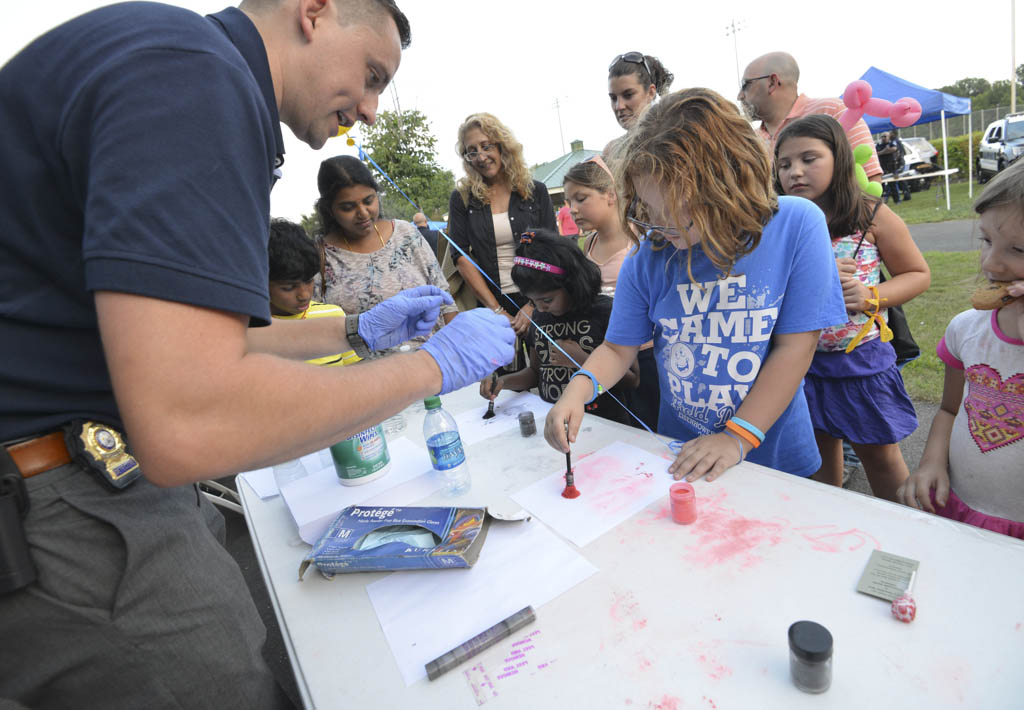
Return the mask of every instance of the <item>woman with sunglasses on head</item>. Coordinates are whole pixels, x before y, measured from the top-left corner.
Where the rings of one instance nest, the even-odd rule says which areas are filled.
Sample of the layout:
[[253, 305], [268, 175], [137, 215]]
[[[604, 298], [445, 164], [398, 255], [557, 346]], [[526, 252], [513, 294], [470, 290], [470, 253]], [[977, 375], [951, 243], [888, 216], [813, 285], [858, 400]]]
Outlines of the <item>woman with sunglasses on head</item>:
[[482, 306], [507, 316], [520, 338], [527, 333], [533, 309], [510, 277], [514, 258], [522, 233], [539, 227], [557, 231], [553, 206], [545, 185], [533, 179], [524, 158], [522, 146], [507, 127], [489, 112], [469, 115], [459, 129], [456, 151], [462, 157], [465, 174], [451, 195], [449, 210], [449, 229], [452, 240], [478, 265], [490, 280], [486, 279], [458, 250], [453, 251], [452, 257], [461, 276], [473, 290]]
[[[609, 66], [608, 93], [614, 115], [620, 126], [627, 131], [631, 129], [642, 114], [658, 97], [667, 94], [674, 78], [673, 74], [655, 57], [635, 51], [631, 51], [616, 56]], [[624, 136], [610, 141], [603, 152], [606, 157], [616, 157], [615, 152], [620, 147]]]
[[[449, 288], [436, 257], [416, 227], [402, 220], [381, 219], [378, 186], [368, 167], [355, 156], [336, 156], [322, 161], [317, 178], [319, 198], [314, 204], [322, 232], [317, 241], [322, 254], [321, 271], [314, 278], [314, 291], [320, 302], [338, 305], [347, 313], [361, 313], [405, 289], [423, 285], [435, 285], [447, 293]], [[433, 332], [452, 320], [459, 311], [454, 305], [444, 305]], [[400, 346], [371, 353], [373, 359], [398, 350]], [[409, 340], [411, 346], [427, 341], [427, 335]]]
[[743, 459], [807, 478], [818, 470], [820, 459], [802, 386], [822, 328], [845, 322], [847, 317], [822, 211], [806, 199], [775, 196], [770, 160], [762, 142], [732, 103], [708, 89], [690, 89], [669, 95], [649, 110], [630, 134], [618, 169], [622, 218], [645, 237], [620, 270], [610, 323], [604, 342], [587, 358], [547, 417], [545, 435], [553, 447], [565, 453], [579, 431], [586, 403], [600, 390], [616, 384], [653, 330], [661, 396], [659, 432], [684, 442], [669, 469], [676, 478], [712, 480]]

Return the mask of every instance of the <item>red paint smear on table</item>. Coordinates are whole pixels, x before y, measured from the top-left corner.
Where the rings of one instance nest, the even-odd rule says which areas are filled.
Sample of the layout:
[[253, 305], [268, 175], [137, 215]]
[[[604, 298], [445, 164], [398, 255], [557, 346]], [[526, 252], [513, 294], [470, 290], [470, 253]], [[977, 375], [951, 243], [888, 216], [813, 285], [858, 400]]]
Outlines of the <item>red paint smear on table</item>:
[[639, 604], [635, 599], [632, 592], [628, 591], [624, 593], [613, 592], [614, 597], [609, 612], [610, 617], [620, 629], [624, 624], [628, 624], [631, 631], [636, 632], [645, 628], [649, 621], [640, 614]]
[[736, 560], [744, 567], [751, 567], [762, 560], [757, 553], [758, 548], [774, 547], [782, 541], [787, 522], [755, 520], [741, 515], [722, 504], [727, 495], [724, 490], [720, 489], [703, 496], [698, 503], [699, 512], [697, 520], [690, 526], [697, 538], [697, 543], [689, 547], [687, 556], [691, 562], [706, 567]]
[[714, 710], [718, 708], [717, 704], [712, 700], [714, 699], [709, 698], [706, 696], [702, 696], [704, 701], [709, 705], [707, 706], [713, 709], [711, 710]]
[[833, 529], [837, 526], [830, 525], [793, 528], [812, 544], [812, 549], [825, 552], [836, 553], [856, 550], [870, 543], [874, 545], [875, 549], [882, 549], [881, 543], [869, 533], [853, 528], [843, 531], [815, 532], [804, 532], [808, 531], [819, 531]]
[[648, 705], [648, 710], [679, 710], [681, 702], [679, 698], [666, 695], [664, 695], [660, 701], [651, 701]]
[[690, 562], [706, 567], [737, 560], [746, 569], [763, 561], [758, 552], [780, 545], [793, 532], [811, 544], [812, 549], [819, 552], [840, 553], [858, 550], [868, 545], [881, 550], [881, 543], [872, 535], [856, 528], [840, 529], [834, 525], [793, 527], [789, 520], [779, 518], [761, 520], [744, 516], [724, 504], [729, 495], [722, 489], [706, 488], [698, 503], [699, 513], [697, 520], [690, 527], [697, 541], [688, 547], [686, 557]]

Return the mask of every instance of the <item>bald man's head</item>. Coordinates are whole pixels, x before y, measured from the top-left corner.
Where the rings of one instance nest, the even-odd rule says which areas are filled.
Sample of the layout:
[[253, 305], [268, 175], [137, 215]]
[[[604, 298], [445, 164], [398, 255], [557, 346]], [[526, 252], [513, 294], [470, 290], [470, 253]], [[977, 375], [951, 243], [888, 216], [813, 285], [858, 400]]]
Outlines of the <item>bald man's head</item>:
[[760, 56], [749, 63], [744, 72], [739, 93], [737, 97], [751, 120], [760, 119], [767, 122], [779, 120], [787, 114], [798, 97], [799, 68], [795, 60], [790, 54], [783, 52], [773, 52]]
[[412, 220], [415, 225], [419, 227], [428, 227], [428, 222], [427, 218], [425, 214], [421, 212], [414, 213], [413, 220]]
[[790, 54], [783, 52], [771, 52], [757, 58], [750, 63], [748, 70], [753, 67], [757, 68], [756, 75], [771, 74], [777, 74], [781, 80], [797, 84], [799, 80], [799, 68], [797, 62]]

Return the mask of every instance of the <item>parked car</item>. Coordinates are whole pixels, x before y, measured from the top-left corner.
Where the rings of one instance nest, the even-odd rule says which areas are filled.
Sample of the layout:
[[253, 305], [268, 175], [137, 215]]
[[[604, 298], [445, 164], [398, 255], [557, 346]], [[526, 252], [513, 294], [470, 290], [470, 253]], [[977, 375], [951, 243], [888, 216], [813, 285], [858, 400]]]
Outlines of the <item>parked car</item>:
[[976, 164], [979, 182], [984, 183], [1024, 154], [1024, 113], [1015, 113], [990, 123], [984, 133], [979, 148]]
[[931, 163], [937, 166], [937, 160], [938, 150], [924, 137], [902, 137], [900, 138], [906, 150], [905, 160], [906, 168], [915, 168], [922, 163]]
[[[904, 149], [904, 158], [903, 175], [918, 174], [925, 175], [938, 169], [933, 160], [938, 152], [927, 139], [920, 137], [899, 137]], [[919, 180], [908, 181], [912, 192], [929, 189], [931, 184], [931, 178], [923, 177]]]

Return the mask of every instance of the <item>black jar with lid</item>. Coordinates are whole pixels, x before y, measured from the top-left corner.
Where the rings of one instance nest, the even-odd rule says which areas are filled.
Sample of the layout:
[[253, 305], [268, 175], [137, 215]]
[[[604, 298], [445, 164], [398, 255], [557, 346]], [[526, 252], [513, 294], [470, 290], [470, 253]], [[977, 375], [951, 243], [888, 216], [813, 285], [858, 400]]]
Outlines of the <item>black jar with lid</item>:
[[833, 637], [824, 626], [812, 621], [797, 621], [789, 627], [788, 635], [790, 652], [790, 668], [793, 682], [800, 690], [810, 693], [821, 693], [827, 691], [830, 686], [832, 678]]

